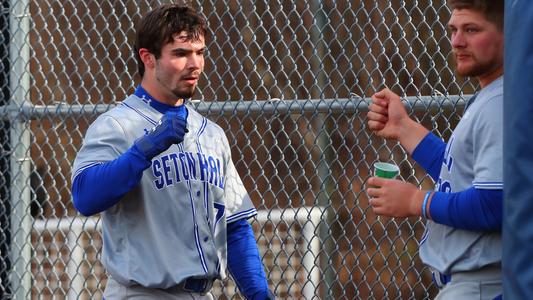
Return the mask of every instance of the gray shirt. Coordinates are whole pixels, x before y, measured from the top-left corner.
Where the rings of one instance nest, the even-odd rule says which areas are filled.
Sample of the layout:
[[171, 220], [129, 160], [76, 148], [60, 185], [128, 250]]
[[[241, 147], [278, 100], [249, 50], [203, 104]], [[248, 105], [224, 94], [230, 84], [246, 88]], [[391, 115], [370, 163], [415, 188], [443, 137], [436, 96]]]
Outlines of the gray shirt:
[[[227, 254], [226, 233], [227, 223], [255, 215], [256, 210], [247, 193], [232, 161], [229, 143], [222, 129], [216, 124], [197, 113], [192, 107], [188, 105], [189, 115], [187, 121], [188, 130], [182, 143], [174, 145], [153, 159], [149, 168], [145, 170], [138, 185], [127, 193], [117, 204], [102, 213], [103, 227], [103, 246], [102, 261], [107, 270], [116, 281], [127, 286], [137, 284], [152, 288], [167, 288], [177, 284], [187, 277], [226, 278]], [[150, 106], [146, 100], [132, 95], [116, 107], [98, 117], [88, 130], [73, 166], [73, 178], [86, 168], [115, 159], [130, 148], [136, 139], [155, 126], [163, 115]]]
[[[465, 190], [473, 186], [478, 189], [503, 189], [503, 76], [491, 83], [479, 92], [474, 102], [468, 107], [447, 144], [439, 178], [435, 189], [439, 191], [453, 193]], [[425, 233], [420, 243], [420, 255], [423, 262], [441, 272], [446, 274], [477, 269], [484, 266], [501, 261], [501, 231], [491, 232], [463, 230], [436, 223], [428, 219]]]

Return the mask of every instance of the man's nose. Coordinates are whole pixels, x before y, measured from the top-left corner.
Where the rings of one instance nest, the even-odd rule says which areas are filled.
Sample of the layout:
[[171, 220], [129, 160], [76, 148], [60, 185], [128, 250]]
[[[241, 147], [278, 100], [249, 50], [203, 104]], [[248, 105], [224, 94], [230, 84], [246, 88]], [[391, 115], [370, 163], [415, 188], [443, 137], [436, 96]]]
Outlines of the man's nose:
[[465, 41], [464, 36], [462, 32], [458, 30], [459, 31], [454, 32], [451, 37], [451, 44], [453, 48], [457, 48], [464, 47], [465, 45]]
[[188, 68], [193, 69], [197, 69], [201, 68], [201, 63], [202, 65], [203, 58], [201, 55], [195, 54], [194, 53], [189, 57], [188, 62]]

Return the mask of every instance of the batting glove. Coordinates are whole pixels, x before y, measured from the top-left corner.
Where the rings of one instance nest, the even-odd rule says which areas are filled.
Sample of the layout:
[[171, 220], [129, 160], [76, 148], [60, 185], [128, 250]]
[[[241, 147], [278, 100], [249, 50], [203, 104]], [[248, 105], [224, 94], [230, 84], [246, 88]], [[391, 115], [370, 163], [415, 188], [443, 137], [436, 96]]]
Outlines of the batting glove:
[[182, 142], [184, 138], [184, 134], [189, 131], [186, 129], [187, 123], [188, 111], [185, 105], [180, 105], [177, 109], [166, 112], [156, 126], [149, 132], [135, 142], [135, 146], [141, 151], [148, 160], [150, 160], [157, 155], [168, 149], [173, 144], [178, 144]]

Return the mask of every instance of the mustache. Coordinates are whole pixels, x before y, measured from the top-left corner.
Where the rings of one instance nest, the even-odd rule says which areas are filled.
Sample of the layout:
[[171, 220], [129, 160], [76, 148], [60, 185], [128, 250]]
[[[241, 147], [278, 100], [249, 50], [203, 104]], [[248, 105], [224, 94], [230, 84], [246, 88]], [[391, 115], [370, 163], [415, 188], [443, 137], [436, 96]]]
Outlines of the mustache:
[[199, 79], [199, 78], [201, 74], [202, 73], [192, 73], [184, 75], [183, 75], [179, 78], [184, 79]]
[[452, 51], [455, 56], [471, 56], [471, 53], [467, 51], [459, 50], [454, 50]]

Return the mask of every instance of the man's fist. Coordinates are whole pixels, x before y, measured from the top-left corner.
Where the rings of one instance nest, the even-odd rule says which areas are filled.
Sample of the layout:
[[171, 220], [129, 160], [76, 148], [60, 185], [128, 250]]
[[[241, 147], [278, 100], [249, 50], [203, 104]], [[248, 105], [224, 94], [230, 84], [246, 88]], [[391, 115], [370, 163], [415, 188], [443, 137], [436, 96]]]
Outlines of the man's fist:
[[146, 158], [150, 160], [157, 155], [168, 149], [173, 144], [178, 144], [183, 141], [185, 133], [189, 131], [186, 129], [187, 123], [188, 111], [184, 104], [175, 109], [167, 111], [160, 120], [158, 124], [149, 132], [145, 135], [137, 140], [135, 144], [139, 150], [143, 153]]

